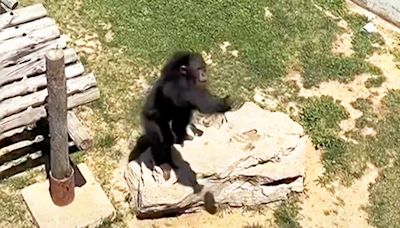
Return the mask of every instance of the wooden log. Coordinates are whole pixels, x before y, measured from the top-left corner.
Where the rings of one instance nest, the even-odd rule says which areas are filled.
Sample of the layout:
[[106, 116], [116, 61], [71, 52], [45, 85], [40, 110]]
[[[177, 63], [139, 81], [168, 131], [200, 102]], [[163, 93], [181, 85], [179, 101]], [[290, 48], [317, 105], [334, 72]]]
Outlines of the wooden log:
[[[42, 143], [37, 144], [37, 146], [31, 147], [26, 148], [24, 154], [17, 156], [18, 151], [11, 151], [4, 156], [9, 158], [4, 164], [0, 166], [0, 180], [11, 176], [16, 174], [27, 170], [27, 169], [41, 165], [45, 163], [45, 156], [44, 156], [47, 152], [42, 151], [41, 146]], [[69, 149], [69, 153], [73, 153], [77, 151], [74, 148], [75, 146], [73, 142], [68, 142]], [[39, 147], [41, 149], [35, 149]]]
[[[44, 141], [44, 137], [42, 135], [38, 135], [32, 140], [27, 140], [21, 141], [6, 147], [0, 149], [0, 165], [1, 165], [10, 160], [15, 159], [15, 156], [17, 157], [21, 156], [30, 152], [34, 146], [36, 144], [40, 143]], [[10, 156], [5, 156], [10, 154], [12, 153], [14, 156], [12, 159]]]
[[[43, 89], [47, 84], [47, 80], [45, 74], [42, 74], [37, 76], [28, 78], [20, 81], [5, 85], [0, 88], [0, 102], [6, 99], [11, 98], [17, 96], [21, 96], [30, 93], [38, 91], [39, 89]], [[84, 73], [84, 66], [80, 63], [78, 63], [65, 67], [65, 74], [67, 79], [74, 78]]]
[[42, 157], [43, 153], [42, 151], [37, 151], [31, 154], [27, 154], [23, 156], [18, 159], [8, 162], [1, 166], [0, 167], [0, 173], [2, 173], [7, 170], [15, 166], [17, 166], [23, 163], [28, 161], [29, 160], [34, 160], [40, 158], [38, 157]]
[[[44, 73], [46, 69], [45, 68], [45, 63], [44, 56], [38, 55], [20, 64], [6, 68], [0, 69], [0, 75], [4, 75], [0, 79], [0, 86], [25, 78], [35, 75]], [[78, 57], [76, 53], [73, 49], [67, 49], [64, 51], [65, 57], [65, 64], [69, 64], [77, 61]], [[75, 71], [81, 71], [82, 65], [79, 65], [65, 69], [71, 73]]]
[[27, 23], [12, 27], [7, 28], [2, 30], [0, 33], [0, 43], [6, 40], [7, 40], [28, 35], [32, 33], [33, 31], [45, 28], [46, 27], [55, 26], [56, 24], [54, 19], [48, 17], [44, 17], [44, 18]]
[[[38, 121], [42, 118], [46, 118], [46, 111], [43, 105], [41, 107], [30, 109], [29, 108], [26, 110], [17, 114], [9, 116], [0, 120], [0, 134], [9, 130], [22, 126], [34, 123]], [[89, 75], [70, 80], [69, 82], [76, 85], [81, 86], [80, 90], [85, 90], [92, 87], [96, 85], [96, 81], [93, 74], [89, 74]], [[12, 90], [7, 90], [10, 91]]]
[[68, 109], [72, 109], [72, 108], [86, 104], [87, 104], [96, 100], [100, 97], [100, 91], [96, 86], [95, 88], [91, 88], [86, 91], [81, 93], [77, 93], [68, 98]]
[[75, 93], [77, 93], [88, 90], [89, 89], [96, 86], [96, 80], [93, 74], [92, 73], [88, 74], [89, 75], [73, 78], [71, 78], [71, 79], [67, 81], [67, 93], [68, 95], [72, 95]]
[[37, 4], [22, 8], [21, 8], [5, 14], [0, 15], [0, 29], [9, 27], [24, 23], [38, 19], [47, 16], [47, 11], [43, 5], [41, 4]]
[[[15, 97], [5, 100], [0, 103], [0, 119], [1, 119], [14, 114], [22, 111], [30, 107], [36, 107], [42, 105], [45, 101], [48, 95], [48, 89], [44, 89], [37, 92], [29, 94], [22, 96]], [[76, 93], [80, 93], [96, 85], [95, 79], [93, 73], [85, 76], [71, 79], [67, 81], [67, 91], [68, 95], [72, 95]]]
[[0, 134], [13, 129], [30, 124], [34, 123], [38, 121], [43, 118], [47, 117], [47, 113], [45, 108], [46, 107], [42, 106], [41, 107], [28, 109], [25, 111], [8, 117], [0, 120]]
[[34, 61], [36, 57], [40, 56], [44, 56], [45, 53], [54, 48], [65, 48], [66, 46], [67, 39], [66, 35], [62, 35], [60, 38], [39, 44], [35, 46], [22, 49], [18, 50], [17, 52], [6, 56], [0, 56], [1, 61], [0, 62], [0, 70], [4, 69], [4, 68], [16, 65], [25, 63], [29, 61]]
[[23, 133], [26, 129], [27, 131], [29, 127], [27, 126], [22, 126], [24, 127], [20, 127], [6, 132], [2, 134], [0, 134], [0, 142], [1, 142], [5, 139], [9, 138], [15, 135]]
[[75, 145], [81, 150], [86, 150], [90, 148], [93, 144], [93, 139], [87, 128], [80, 122], [76, 115], [72, 111], [68, 111], [68, 132]]
[[47, 71], [46, 73], [48, 84], [47, 88], [48, 90], [48, 115], [50, 136], [50, 142], [51, 154], [50, 158], [51, 170], [51, 176], [59, 180], [70, 177], [72, 173], [71, 167], [69, 162], [68, 145], [67, 113], [67, 90], [65, 74], [64, 54], [62, 50], [56, 49], [48, 52], [46, 56], [46, 67]]
[[11, 56], [16, 56], [16, 54], [20, 52], [21, 49], [31, 49], [31, 52], [34, 46], [60, 37], [60, 32], [57, 26], [51, 26], [47, 27], [33, 31], [32, 33], [28, 35], [7, 40], [0, 42], [0, 61]]
[[0, 0], [1, 3], [3, 4], [8, 8], [14, 10], [18, 5], [18, 1], [16, 0]]
[[[91, 102], [97, 100], [100, 96], [100, 92], [98, 88], [92, 88], [88, 90], [81, 93], [77, 93], [73, 95], [68, 97], [68, 109], [71, 109]], [[19, 124], [24, 124], [25, 126], [18, 127], [0, 134], [0, 142], [3, 140], [13, 136], [14, 135], [22, 133], [24, 130], [31, 129], [34, 123], [33, 121], [28, 121], [24, 122], [20, 121]], [[14, 126], [16, 125], [15, 123]]]
[[[0, 149], [1, 154], [0, 155], [0, 166], [13, 160], [25, 155], [34, 153], [41, 150], [44, 146], [44, 142], [45, 142], [44, 138], [42, 135], [38, 135], [32, 140], [26, 140], [16, 143], [4, 148]], [[75, 147], [75, 145], [73, 141], [69, 141], [71, 142], [68, 142], [68, 146], [71, 150], [72, 148], [70, 147]]]

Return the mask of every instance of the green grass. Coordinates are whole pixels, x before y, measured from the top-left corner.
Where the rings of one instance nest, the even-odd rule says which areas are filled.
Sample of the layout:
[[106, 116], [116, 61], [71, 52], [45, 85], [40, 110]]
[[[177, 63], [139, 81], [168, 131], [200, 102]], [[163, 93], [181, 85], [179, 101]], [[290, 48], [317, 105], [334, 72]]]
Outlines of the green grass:
[[394, 228], [400, 226], [400, 200], [399, 202], [400, 193], [397, 191], [400, 187], [400, 182], [399, 178], [400, 172], [400, 160], [396, 160], [392, 166], [385, 168], [382, 172], [375, 185], [370, 189], [371, 193], [370, 200], [371, 203], [368, 209], [367, 209], [370, 214], [370, 222], [375, 226], [379, 228]]
[[326, 170], [325, 169], [325, 174], [320, 180], [325, 183], [333, 178], [337, 178], [343, 181], [343, 183], [349, 184], [354, 177], [359, 177], [362, 173], [364, 167], [363, 163], [361, 167], [356, 166], [357, 160], [361, 157], [354, 156], [354, 151], [357, 147], [346, 141], [338, 136], [340, 129], [339, 124], [342, 120], [346, 119], [350, 116], [341, 105], [330, 97], [324, 96], [318, 98], [311, 98], [304, 101], [303, 106], [303, 110], [300, 116], [300, 122], [308, 133], [311, 135], [312, 142], [319, 148], [324, 150], [322, 161]]
[[28, 227], [32, 227], [32, 219], [20, 192], [21, 189], [31, 184], [35, 183], [39, 179], [43, 181], [44, 175], [36, 170], [31, 170], [22, 175], [18, 175], [0, 182], [0, 222], [1, 226], [6, 227]]
[[359, 130], [365, 127], [375, 127], [377, 123], [378, 119], [378, 115], [374, 112], [371, 106], [372, 105], [370, 101], [366, 99], [364, 99], [358, 98], [352, 105], [354, 108], [359, 110], [363, 112], [362, 116], [356, 120], [356, 126]]
[[399, 200], [400, 194], [398, 190], [400, 186], [400, 181], [399, 177], [400, 173], [400, 118], [398, 114], [400, 110], [400, 90], [393, 90], [385, 98], [383, 102], [387, 110], [387, 116], [378, 123], [377, 136], [371, 144], [372, 150], [371, 157], [372, 161], [378, 166], [383, 168], [380, 174], [380, 176], [370, 190], [371, 193], [370, 198], [371, 203], [368, 208], [371, 223], [377, 227], [400, 227], [400, 202]]
[[[239, 58], [232, 60], [233, 66], [231, 74], [224, 74], [220, 70], [216, 80], [222, 80], [228, 83], [237, 82], [240, 75], [247, 74], [244, 86], [248, 87], [252, 85], [265, 86], [270, 82], [283, 77], [290, 62], [294, 61], [298, 62], [304, 73], [306, 88], [328, 79], [336, 79], [344, 81], [351, 80], [354, 75], [363, 72], [370, 72], [372, 67], [364, 61], [365, 53], [371, 53], [373, 40], [361, 33], [357, 33], [354, 43], [357, 52], [352, 57], [338, 57], [333, 55], [330, 50], [338, 29], [336, 22], [329, 18], [315, 6], [312, 1], [264, 1], [237, 0], [221, 1], [209, 0], [200, 2], [194, 1], [174, 1], [170, 2], [162, 1], [153, 2], [120, 0], [117, 4], [110, 0], [85, 1], [84, 11], [95, 21], [104, 20], [111, 23], [116, 36], [112, 45], [123, 49], [132, 57], [144, 59], [152, 64], [161, 65], [170, 53], [177, 50], [188, 49], [196, 51], [205, 51], [213, 53], [217, 59], [221, 59], [221, 53], [217, 53], [218, 46], [225, 41], [231, 42], [233, 50], [238, 50]], [[358, 30], [363, 26], [364, 18], [354, 16], [350, 18], [353, 29]], [[320, 1], [321, 5], [328, 6], [335, 5], [337, 9], [343, 7], [342, 1]], [[264, 10], [265, 6], [273, 14], [272, 18], [268, 19], [264, 18]]]
[[249, 224], [242, 227], [243, 228], [262, 228], [266, 227], [258, 223], [252, 223], [254, 224]]
[[290, 199], [285, 202], [284, 202], [274, 211], [275, 223], [281, 228], [301, 228], [301, 226], [297, 221], [297, 220], [299, 216], [299, 211], [300, 209], [298, 203], [299, 203], [298, 198], [294, 197], [293, 195]]
[[378, 76], [376, 77], [372, 77], [368, 79], [365, 83], [366, 88], [379, 87], [381, 86], [384, 81], [385, 83], [386, 78], [382, 76]]

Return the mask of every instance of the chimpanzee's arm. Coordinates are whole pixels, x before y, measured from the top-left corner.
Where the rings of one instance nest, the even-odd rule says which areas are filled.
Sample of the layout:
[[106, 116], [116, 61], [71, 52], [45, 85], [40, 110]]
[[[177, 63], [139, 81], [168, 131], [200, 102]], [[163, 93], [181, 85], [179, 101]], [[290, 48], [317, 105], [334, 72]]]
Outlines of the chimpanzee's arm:
[[230, 110], [231, 108], [230, 106], [225, 99], [221, 99], [217, 97], [210, 94], [207, 90], [199, 88], [194, 87], [189, 90], [188, 90], [183, 94], [184, 98], [189, 104], [193, 106], [200, 111], [200, 112], [209, 114], [216, 113], [223, 113]]

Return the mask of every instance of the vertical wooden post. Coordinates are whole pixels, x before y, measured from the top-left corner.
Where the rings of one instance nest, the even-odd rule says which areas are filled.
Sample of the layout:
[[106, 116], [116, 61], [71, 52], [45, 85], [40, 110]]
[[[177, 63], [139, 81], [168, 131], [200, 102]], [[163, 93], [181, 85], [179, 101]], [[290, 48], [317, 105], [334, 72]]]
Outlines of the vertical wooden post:
[[48, 95], [48, 113], [50, 137], [50, 165], [51, 169], [50, 174], [50, 193], [55, 204], [61, 206], [67, 205], [73, 201], [74, 197], [74, 170], [71, 168], [69, 160], [68, 144], [67, 111], [67, 101], [66, 84], [64, 58], [64, 52], [58, 48], [50, 51], [46, 54], [46, 71]]

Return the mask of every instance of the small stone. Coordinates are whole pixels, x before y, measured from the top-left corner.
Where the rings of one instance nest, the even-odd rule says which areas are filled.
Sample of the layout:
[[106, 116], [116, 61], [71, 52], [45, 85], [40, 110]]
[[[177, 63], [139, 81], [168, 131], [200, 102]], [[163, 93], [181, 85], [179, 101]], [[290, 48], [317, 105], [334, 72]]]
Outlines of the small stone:
[[113, 34], [112, 30], [110, 30], [106, 33], [105, 37], [105, 41], [108, 43], [111, 43], [109, 42], [113, 41], [114, 32]]
[[270, 18], [273, 16], [271, 12], [269, 11], [268, 7], [265, 7], [264, 10], [264, 18], [267, 18], [265, 19]]
[[377, 30], [376, 26], [371, 22], [369, 23], [367, 23], [362, 29], [363, 31], [369, 34], [375, 33]]

